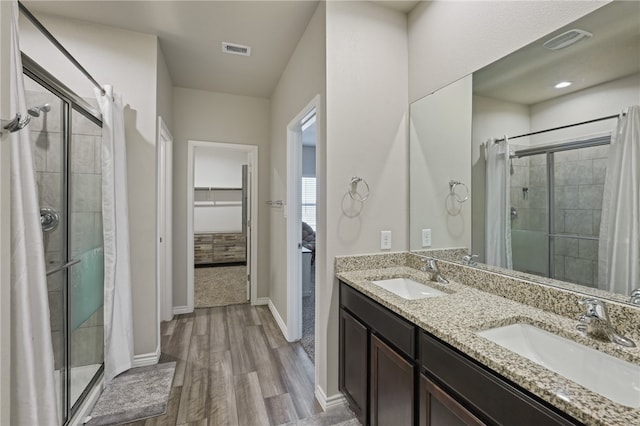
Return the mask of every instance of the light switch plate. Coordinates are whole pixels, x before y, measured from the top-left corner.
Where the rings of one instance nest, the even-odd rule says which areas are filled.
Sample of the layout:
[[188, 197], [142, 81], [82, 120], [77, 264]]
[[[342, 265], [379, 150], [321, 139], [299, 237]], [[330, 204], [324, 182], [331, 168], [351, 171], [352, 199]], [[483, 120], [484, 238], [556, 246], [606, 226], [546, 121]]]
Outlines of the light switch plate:
[[432, 244], [432, 240], [431, 229], [422, 229], [422, 247], [430, 247]]
[[390, 250], [391, 248], [392, 232], [390, 231], [381, 231], [380, 235], [381, 239], [380, 242], [380, 246], [381, 250]]

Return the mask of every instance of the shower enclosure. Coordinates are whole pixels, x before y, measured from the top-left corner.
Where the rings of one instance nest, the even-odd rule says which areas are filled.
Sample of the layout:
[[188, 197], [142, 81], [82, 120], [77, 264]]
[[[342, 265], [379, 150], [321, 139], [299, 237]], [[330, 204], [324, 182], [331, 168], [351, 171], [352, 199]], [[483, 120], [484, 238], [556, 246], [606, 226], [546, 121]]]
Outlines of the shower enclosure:
[[598, 243], [604, 184], [610, 137], [606, 136], [540, 147], [517, 150], [511, 164], [511, 221], [513, 269], [597, 288], [598, 270]]
[[98, 380], [103, 367], [103, 278], [104, 274], [101, 201], [101, 116], [90, 102], [79, 97], [23, 54], [26, 94], [31, 120], [29, 127], [36, 171], [43, 232], [58, 404], [61, 424], [69, 421]]

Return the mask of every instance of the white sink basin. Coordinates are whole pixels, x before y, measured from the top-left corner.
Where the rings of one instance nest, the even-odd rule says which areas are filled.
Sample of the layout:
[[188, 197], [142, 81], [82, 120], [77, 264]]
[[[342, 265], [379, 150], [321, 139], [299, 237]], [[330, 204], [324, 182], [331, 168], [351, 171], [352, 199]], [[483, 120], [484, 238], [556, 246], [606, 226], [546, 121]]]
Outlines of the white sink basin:
[[[481, 331], [477, 334], [492, 341], [589, 389], [618, 403], [629, 407], [640, 408], [640, 366], [622, 360], [533, 326], [526, 324], [520, 323]], [[559, 389], [559, 395], [564, 398], [571, 397], [564, 394]]]
[[446, 295], [446, 293], [410, 279], [408, 278], [395, 278], [393, 279], [389, 279], [374, 281], [372, 283], [385, 289], [405, 299], [413, 300]]

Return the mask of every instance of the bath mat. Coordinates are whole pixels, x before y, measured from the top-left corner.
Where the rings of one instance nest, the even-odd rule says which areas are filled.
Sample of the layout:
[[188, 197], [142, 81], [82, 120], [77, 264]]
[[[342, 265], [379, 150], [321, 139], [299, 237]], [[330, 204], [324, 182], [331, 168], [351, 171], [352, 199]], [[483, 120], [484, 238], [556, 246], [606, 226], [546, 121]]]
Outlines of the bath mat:
[[155, 365], [130, 369], [113, 379], [109, 387], [105, 389], [94, 407], [88, 420], [85, 424], [90, 426], [107, 425], [117, 425], [164, 414], [166, 411], [175, 369], [176, 362], [170, 362]]

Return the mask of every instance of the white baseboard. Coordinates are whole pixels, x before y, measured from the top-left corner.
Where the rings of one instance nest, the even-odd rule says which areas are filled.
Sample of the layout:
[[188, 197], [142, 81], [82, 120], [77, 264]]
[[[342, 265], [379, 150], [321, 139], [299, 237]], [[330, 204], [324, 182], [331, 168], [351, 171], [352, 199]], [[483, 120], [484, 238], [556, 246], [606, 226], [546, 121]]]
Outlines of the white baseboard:
[[99, 397], [102, 393], [104, 386], [104, 375], [102, 375], [99, 380], [94, 387], [87, 396], [76, 413], [67, 425], [72, 426], [79, 426], [84, 424], [88, 421], [87, 417], [89, 416]]
[[264, 297], [260, 298], [256, 298], [253, 302], [252, 304], [255, 306], [264, 305], [268, 305], [270, 301], [271, 300], [267, 297]]
[[327, 397], [324, 391], [320, 386], [316, 386], [315, 391], [315, 396], [317, 400], [325, 412], [328, 409], [346, 404], [347, 402], [345, 398], [342, 393], [338, 393], [329, 397]]
[[289, 341], [287, 327], [285, 323], [281, 317], [277, 309], [270, 299], [269, 298], [268, 305], [269, 309], [282, 332], [286, 340]]
[[160, 358], [161, 350], [160, 345], [158, 345], [155, 351], [150, 353], [135, 355], [132, 364], [132, 368], [147, 366], [157, 364]]
[[188, 307], [190, 306], [174, 306], [172, 311], [173, 313], [173, 315], [177, 315], [191, 313], [192, 311], [193, 310]]

